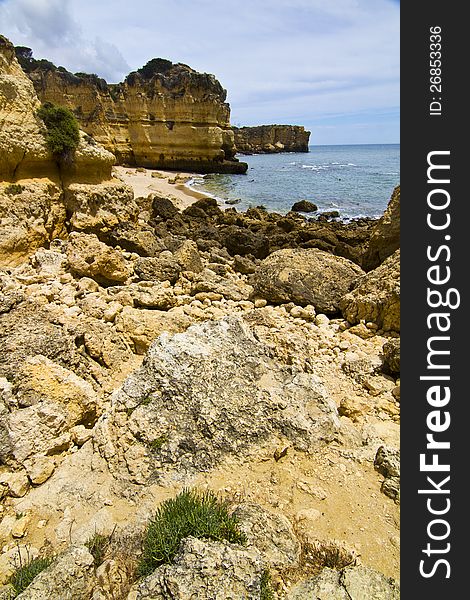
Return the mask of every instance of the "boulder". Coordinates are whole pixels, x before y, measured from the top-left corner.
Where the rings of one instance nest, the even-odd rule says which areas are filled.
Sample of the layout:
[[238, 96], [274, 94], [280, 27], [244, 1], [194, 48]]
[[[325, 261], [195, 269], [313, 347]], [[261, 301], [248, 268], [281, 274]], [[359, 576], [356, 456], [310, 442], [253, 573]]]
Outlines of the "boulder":
[[269, 252], [269, 238], [262, 234], [253, 232], [246, 228], [234, 226], [228, 226], [221, 231], [221, 242], [232, 256], [239, 255], [244, 256], [249, 254], [257, 258], [265, 258]]
[[71, 547], [52, 562], [50, 566], [36, 576], [24, 592], [17, 596], [18, 600], [60, 600], [89, 600], [96, 583], [94, 572], [94, 558], [85, 547]]
[[347, 567], [339, 571], [325, 567], [320, 574], [295, 585], [288, 593], [287, 600], [399, 600], [400, 592], [398, 582], [368, 567], [359, 565], [360, 566]]
[[154, 196], [152, 200], [152, 213], [154, 217], [159, 217], [166, 221], [166, 220], [171, 219], [177, 215], [179, 211], [169, 199], [162, 197]]
[[384, 344], [382, 352], [383, 352], [383, 358], [385, 370], [395, 375], [400, 374], [400, 338], [391, 338]]
[[296, 212], [314, 212], [318, 210], [318, 209], [317, 205], [312, 202], [306, 200], [302, 200], [293, 204], [291, 211]]
[[[291, 366], [282, 366], [272, 358], [270, 348], [257, 340], [247, 325], [239, 317], [227, 317], [217, 321], [208, 321], [191, 327], [184, 333], [174, 335], [164, 334], [152, 344], [141, 368], [133, 373], [114, 395], [113, 404], [117, 416], [99, 421], [95, 428], [95, 442], [104, 454], [112, 451], [111, 463], [122, 453], [129, 468], [132, 453], [139, 455], [134, 465], [142, 481], [151, 472], [158, 476], [164, 476], [163, 467], [172, 470], [177, 469], [180, 477], [186, 471], [204, 471], [216, 465], [226, 456], [246, 456], [255, 447], [281, 433], [288, 438], [296, 449], [307, 449], [333, 437], [339, 424], [336, 406], [317, 377], [297, 370]], [[165, 440], [156, 454], [149, 453], [148, 448], [157, 439]], [[156, 472], [151, 465], [159, 463], [160, 467]]]
[[210, 269], [205, 269], [195, 277], [191, 287], [191, 295], [195, 295], [202, 292], [212, 292], [220, 295], [229, 300], [237, 301], [248, 300], [253, 291], [252, 287], [237, 277], [231, 277], [228, 275], [219, 275]]
[[147, 228], [138, 228], [135, 224], [128, 222], [122, 222], [107, 233], [102, 232], [100, 236], [102, 240], [112, 246], [119, 246], [123, 249], [140, 255], [145, 257], [149, 256], [152, 257], [165, 250], [165, 246], [161, 240], [157, 239], [153, 231]]
[[164, 251], [158, 257], [152, 258], [142, 258], [136, 261], [134, 268], [134, 272], [141, 280], [148, 281], [168, 281], [172, 284], [176, 283], [182, 268], [172, 253], [168, 251]]
[[394, 189], [386, 210], [383, 216], [372, 229], [368, 246], [362, 260], [362, 266], [367, 271], [377, 268], [383, 261], [394, 253], [400, 246], [400, 185]]
[[386, 331], [400, 331], [400, 249], [393, 254], [383, 264], [360, 279], [353, 291], [348, 293], [341, 299], [340, 306], [344, 317], [352, 324], [358, 323], [362, 320], [375, 323], [378, 327]]
[[203, 269], [203, 264], [196, 243], [191, 240], [185, 240], [173, 253], [175, 259], [181, 267], [183, 271], [189, 271], [195, 273], [200, 273]]
[[274, 303], [284, 303], [293, 302], [300, 306], [312, 305], [319, 312], [330, 314], [336, 314], [339, 310], [341, 298], [349, 291], [363, 272], [358, 266], [345, 258], [334, 256], [318, 249], [287, 249], [276, 251], [263, 261], [251, 279], [255, 294]]
[[374, 461], [374, 466], [377, 471], [385, 477], [381, 490], [386, 495], [398, 503], [400, 499], [400, 453], [399, 449], [384, 446], [380, 446], [377, 451]]
[[264, 566], [259, 552], [255, 549], [217, 541], [201, 540], [189, 537], [183, 540], [173, 564], [160, 566], [149, 576], [136, 586], [136, 600], [166, 600], [170, 596], [175, 600], [187, 600], [191, 598], [202, 600], [259, 600], [261, 591], [261, 582]]
[[106, 284], [113, 282], [124, 282], [129, 278], [131, 271], [129, 266], [121, 253], [100, 242], [95, 234], [71, 233], [67, 247], [67, 256], [70, 269], [77, 275], [91, 278], [101, 283]]

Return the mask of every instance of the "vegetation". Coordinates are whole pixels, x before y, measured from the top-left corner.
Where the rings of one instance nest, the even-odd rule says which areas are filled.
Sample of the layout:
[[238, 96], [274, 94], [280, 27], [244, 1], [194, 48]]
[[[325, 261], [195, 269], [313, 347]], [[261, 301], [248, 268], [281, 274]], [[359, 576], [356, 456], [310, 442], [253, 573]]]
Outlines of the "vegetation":
[[190, 536], [220, 541], [225, 540], [234, 543], [246, 543], [246, 536], [239, 530], [237, 519], [229, 514], [227, 504], [210, 491], [202, 492], [186, 489], [174, 498], [164, 501], [158, 509], [155, 516], [148, 525], [143, 544], [143, 552], [138, 569], [138, 575], [145, 576], [154, 571], [159, 565], [171, 563], [177, 553], [181, 540]]
[[173, 64], [171, 61], [165, 59], [159, 58], [154, 58], [149, 61], [141, 68], [136, 71], [146, 79], [151, 79], [155, 74], [159, 73], [164, 74], [172, 68]]
[[47, 130], [46, 139], [48, 147], [54, 156], [65, 161], [71, 160], [73, 153], [78, 146], [80, 137], [78, 123], [74, 115], [69, 109], [46, 102], [39, 110], [37, 114], [45, 123]]
[[99, 566], [103, 563], [106, 552], [110, 544], [111, 540], [111, 536], [105, 535], [95, 532], [85, 543], [85, 545], [94, 559], [94, 563], [95, 567]]
[[271, 576], [269, 570], [265, 569], [262, 574], [261, 578], [260, 589], [260, 600], [274, 600], [275, 597], [274, 594], [271, 583]]
[[29, 73], [39, 69], [45, 71], [54, 71], [58, 68], [53, 63], [47, 60], [43, 59], [33, 59], [33, 52], [30, 48], [22, 46], [16, 46], [15, 51], [16, 57], [20, 65], [25, 72]]
[[5, 192], [6, 194], [11, 196], [21, 194], [23, 190], [24, 189], [22, 185], [18, 184], [10, 184], [5, 188]]
[[163, 447], [164, 444], [168, 442], [168, 438], [166, 435], [162, 435], [153, 440], [149, 443], [150, 448], [155, 452], [159, 450]]
[[31, 583], [35, 577], [49, 566], [52, 562], [53, 558], [42, 558], [28, 559], [26, 563], [23, 564], [20, 556], [20, 566], [13, 574], [8, 582], [14, 587], [14, 598], [23, 592]]

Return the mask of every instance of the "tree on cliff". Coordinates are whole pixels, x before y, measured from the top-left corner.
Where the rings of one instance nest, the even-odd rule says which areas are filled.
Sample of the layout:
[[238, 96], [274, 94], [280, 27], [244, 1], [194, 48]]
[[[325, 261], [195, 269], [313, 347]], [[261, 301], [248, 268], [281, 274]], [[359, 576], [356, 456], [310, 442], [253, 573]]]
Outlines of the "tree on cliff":
[[69, 109], [45, 102], [37, 112], [38, 117], [43, 120], [47, 130], [46, 137], [47, 146], [55, 157], [65, 162], [72, 160], [73, 153], [78, 146], [80, 140], [78, 123], [74, 115]]

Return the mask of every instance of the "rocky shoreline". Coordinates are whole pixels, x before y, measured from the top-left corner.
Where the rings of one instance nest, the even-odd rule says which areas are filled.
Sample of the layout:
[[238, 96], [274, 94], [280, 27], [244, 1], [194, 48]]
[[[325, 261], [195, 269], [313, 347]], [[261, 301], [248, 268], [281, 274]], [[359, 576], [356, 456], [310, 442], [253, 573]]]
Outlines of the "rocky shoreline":
[[[399, 472], [400, 370], [399, 187], [394, 192], [385, 215], [379, 221], [323, 222], [292, 212], [284, 216], [256, 208], [240, 214], [233, 208], [223, 211], [211, 197], [180, 205], [161, 193], [135, 197], [128, 185], [112, 178], [108, 153], [82, 136], [74, 169], [65, 171], [53, 160], [45, 145], [31, 85], [5, 42], [0, 48], [0, 220], [0, 540], [0, 599], [13, 596], [12, 575], [35, 558], [45, 559], [43, 569], [16, 598], [34, 600], [162, 600], [169, 598], [306, 600], [338, 598], [392, 600], [399, 598]], [[140, 577], [137, 568], [148, 523], [162, 501], [176, 497], [184, 488], [211, 490], [224, 499], [246, 537], [243, 544], [192, 537], [183, 539], [173, 560]], [[106, 541], [98, 561], [95, 535]], [[13, 88], [15, 101], [1, 102]]]

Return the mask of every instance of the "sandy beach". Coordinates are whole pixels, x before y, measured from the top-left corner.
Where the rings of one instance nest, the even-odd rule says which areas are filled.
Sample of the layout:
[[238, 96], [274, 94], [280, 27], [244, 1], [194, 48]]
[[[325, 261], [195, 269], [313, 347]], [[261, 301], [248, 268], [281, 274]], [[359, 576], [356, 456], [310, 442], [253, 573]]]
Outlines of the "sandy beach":
[[114, 166], [112, 175], [133, 188], [135, 197], [146, 197], [151, 194], [157, 194], [169, 199], [182, 211], [200, 198], [208, 197], [208, 195], [190, 188], [185, 184], [198, 174], [183, 172], [177, 172], [149, 169]]

